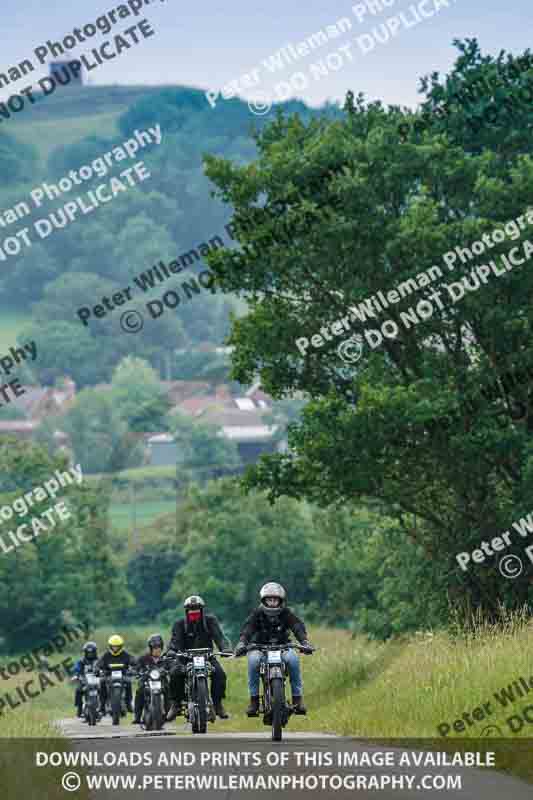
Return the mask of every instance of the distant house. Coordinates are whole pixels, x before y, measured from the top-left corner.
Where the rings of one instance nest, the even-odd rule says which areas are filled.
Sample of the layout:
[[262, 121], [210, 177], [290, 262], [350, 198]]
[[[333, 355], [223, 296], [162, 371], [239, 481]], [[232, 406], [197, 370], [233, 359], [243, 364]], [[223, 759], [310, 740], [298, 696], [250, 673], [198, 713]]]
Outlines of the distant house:
[[177, 456], [178, 454], [177, 445], [173, 437], [170, 434], [164, 433], [151, 436], [146, 440], [149, 452], [149, 464], [152, 466], [175, 466], [177, 462]]
[[[220, 435], [235, 443], [243, 464], [255, 463], [261, 454], [285, 449], [285, 442], [277, 443], [274, 437], [278, 429], [278, 425], [266, 425], [262, 416], [271, 409], [271, 398], [262, 391], [258, 383], [251, 387], [244, 396], [233, 396], [229, 386], [220, 383], [207, 394], [206, 385], [199, 384], [196, 388], [206, 393], [198, 394], [190, 394], [186, 387], [189, 382], [182, 382], [182, 386], [173, 388], [172, 394], [183, 398], [172, 407], [170, 413], [181, 413], [191, 417], [196, 421], [217, 426], [220, 430]], [[175, 464], [179, 455], [176, 443], [170, 434], [159, 434], [149, 438], [150, 463], [154, 465]], [[168, 382], [169, 390], [171, 385], [181, 382]]]
[[76, 384], [70, 378], [64, 379], [64, 387], [60, 389], [49, 387], [48, 388], [37, 386], [24, 386], [25, 393], [11, 403], [13, 406], [21, 410], [25, 415], [27, 419], [39, 422], [45, 417], [51, 416], [64, 413], [74, 400], [76, 393]]
[[[64, 387], [60, 389], [50, 387], [30, 386], [24, 386], [25, 393], [11, 402], [12, 406], [17, 408], [24, 414], [24, 418], [11, 420], [0, 420], [0, 435], [10, 435], [22, 439], [31, 439], [43, 420], [64, 413], [72, 403], [76, 394], [76, 385], [71, 379], [67, 378], [63, 381]], [[53, 435], [58, 445], [63, 447], [68, 444], [68, 436], [59, 430]]]

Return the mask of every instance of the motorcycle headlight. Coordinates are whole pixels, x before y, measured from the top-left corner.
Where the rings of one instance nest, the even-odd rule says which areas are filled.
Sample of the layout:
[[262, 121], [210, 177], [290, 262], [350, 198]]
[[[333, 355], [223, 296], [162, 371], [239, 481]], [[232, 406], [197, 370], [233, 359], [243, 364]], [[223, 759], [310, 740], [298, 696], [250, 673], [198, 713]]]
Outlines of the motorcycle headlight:
[[153, 680], [159, 680], [160, 678], [160, 674], [159, 670], [155, 669], [154, 669], [150, 671], [150, 678]]

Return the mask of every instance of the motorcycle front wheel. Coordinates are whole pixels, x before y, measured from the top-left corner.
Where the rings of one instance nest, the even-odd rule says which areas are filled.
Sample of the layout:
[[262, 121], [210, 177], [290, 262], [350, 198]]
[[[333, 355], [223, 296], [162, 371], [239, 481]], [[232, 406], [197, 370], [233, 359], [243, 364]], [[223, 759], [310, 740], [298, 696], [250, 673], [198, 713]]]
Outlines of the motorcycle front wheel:
[[96, 705], [91, 702], [88, 706], [87, 711], [87, 721], [90, 726], [95, 726], [97, 719], [97, 709]]
[[161, 695], [153, 695], [152, 698], [151, 709], [151, 713], [152, 729], [157, 730], [161, 730], [163, 726], [163, 719], [162, 700]]
[[112, 689], [111, 702], [111, 707], [112, 725], [118, 725], [120, 721], [121, 713], [121, 696], [122, 692], [120, 687], [115, 687]]
[[283, 680], [281, 677], [271, 678], [272, 717], [272, 741], [281, 741], [282, 737], [283, 717], [284, 699]]
[[193, 733], [205, 734], [207, 731], [207, 716], [208, 692], [207, 681], [205, 677], [199, 677], [196, 681], [196, 696], [194, 699], [195, 705], [193, 727]]

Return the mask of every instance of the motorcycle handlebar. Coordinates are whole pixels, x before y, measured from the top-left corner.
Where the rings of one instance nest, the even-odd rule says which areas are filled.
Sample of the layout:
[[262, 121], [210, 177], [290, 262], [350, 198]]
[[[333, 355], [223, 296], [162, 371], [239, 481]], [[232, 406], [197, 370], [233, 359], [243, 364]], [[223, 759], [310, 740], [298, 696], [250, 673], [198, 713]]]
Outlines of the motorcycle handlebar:
[[246, 650], [240, 655], [244, 655], [254, 650], [258, 650], [266, 653], [266, 652], [279, 650], [284, 651], [291, 649], [296, 649], [306, 654], [311, 654], [317, 651], [317, 647], [304, 647], [298, 643], [292, 643], [280, 645], [263, 645], [255, 643], [257, 644], [253, 644], [247, 645]]

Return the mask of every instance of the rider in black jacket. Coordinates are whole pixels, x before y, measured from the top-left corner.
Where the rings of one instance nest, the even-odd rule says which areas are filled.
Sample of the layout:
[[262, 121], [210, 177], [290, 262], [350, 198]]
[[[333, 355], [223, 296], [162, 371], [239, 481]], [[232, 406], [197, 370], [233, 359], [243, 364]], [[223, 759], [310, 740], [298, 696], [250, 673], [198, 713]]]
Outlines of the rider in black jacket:
[[[216, 616], [206, 612], [205, 603], [201, 597], [196, 594], [187, 598], [184, 602], [184, 618], [177, 620], [173, 627], [169, 651], [181, 651], [198, 648], [214, 648], [215, 643], [220, 650], [227, 650], [232, 646], [224, 634]], [[170, 690], [172, 704], [167, 716], [167, 721], [172, 721], [178, 714], [185, 692], [185, 676], [184, 663], [181, 659], [171, 671]], [[229, 718], [222, 703], [225, 694], [227, 681], [225, 672], [217, 659], [212, 659], [213, 670], [211, 684], [211, 694], [216, 714], [223, 719]]]
[[[313, 649], [307, 638], [306, 625], [286, 605], [286, 592], [280, 584], [271, 582], [264, 585], [260, 591], [260, 604], [245, 621], [240, 634], [240, 639], [235, 652], [236, 656], [243, 655], [250, 643], [265, 644], [288, 644], [290, 639], [289, 633], [292, 632], [300, 644], [311, 653]], [[306, 709], [303, 703], [303, 686], [298, 658], [293, 649], [284, 652], [283, 657], [287, 664], [292, 691], [294, 709], [297, 714], [306, 714]], [[259, 651], [253, 650], [248, 653], [248, 678], [250, 697], [250, 704], [247, 710], [248, 716], [257, 716], [259, 708], [259, 675], [261, 662], [264, 657]]]
[[[161, 658], [164, 646], [163, 637], [159, 634], [154, 634], [147, 640], [148, 651], [137, 660], [137, 668], [139, 672], [145, 672], [158, 665], [158, 663]], [[133, 724], [140, 724], [144, 707], [145, 696], [144, 687], [141, 682], [136, 692], [134, 708], [135, 714]], [[165, 708], [167, 704], [167, 697], [164, 698]]]
[[[107, 677], [112, 670], [112, 665], [118, 665], [125, 669], [136, 665], [136, 659], [124, 649], [124, 641], [122, 637], [118, 635], [112, 635], [108, 641], [108, 651], [97, 661], [97, 668], [103, 671]], [[132, 691], [131, 684], [128, 680], [126, 684], [125, 696], [127, 711], [132, 713]], [[105, 704], [107, 700], [107, 687], [104, 680], [101, 687], [101, 702], [102, 704], [101, 713], [105, 713]]]

